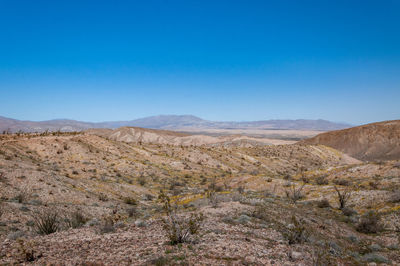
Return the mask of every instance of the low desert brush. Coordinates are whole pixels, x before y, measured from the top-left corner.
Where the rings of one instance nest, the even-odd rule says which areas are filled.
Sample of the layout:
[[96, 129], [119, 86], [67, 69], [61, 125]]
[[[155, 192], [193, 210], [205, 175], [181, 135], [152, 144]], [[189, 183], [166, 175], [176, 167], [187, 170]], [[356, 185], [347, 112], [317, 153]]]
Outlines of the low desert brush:
[[60, 217], [58, 211], [57, 211], [53, 209], [44, 209], [44, 210], [34, 213], [32, 216], [34, 223], [34, 227], [37, 233], [42, 235], [46, 235], [51, 234], [58, 231], [60, 228]]
[[292, 214], [291, 223], [288, 227], [287, 226], [285, 233], [284, 231], [283, 235], [290, 245], [295, 244], [300, 244], [306, 242], [308, 239], [308, 234], [307, 229], [306, 229], [304, 220], [296, 218], [296, 216]]
[[305, 184], [302, 185], [298, 187], [293, 183], [291, 183], [285, 190], [286, 197], [292, 201], [293, 203], [297, 203], [296, 202], [304, 197], [302, 193], [303, 187], [304, 189]]
[[88, 220], [81, 211], [75, 211], [71, 213], [64, 219], [68, 228], [79, 228], [83, 226]]
[[349, 188], [346, 189], [341, 191], [335, 186], [334, 187], [335, 191], [337, 192], [339, 207], [339, 209], [341, 209], [345, 208], [347, 204], [351, 197], [351, 193], [352, 193], [351, 189]]
[[380, 214], [373, 211], [368, 212], [362, 216], [356, 228], [357, 231], [364, 233], [376, 233], [382, 229], [382, 226], [380, 222], [381, 217]]
[[201, 228], [202, 222], [204, 218], [202, 213], [193, 213], [188, 217], [178, 214], [178, 210], [177, 206], [173, 206], [169, 197], [162, 192], [159, 197], [159, 198], [163, 205], [163, 208], [166, 214], [166, 217], [162, 219], [164, 229], [166, 233], [170, 243], [173, 245], [190, 241], [192, 236], [197, 235]]

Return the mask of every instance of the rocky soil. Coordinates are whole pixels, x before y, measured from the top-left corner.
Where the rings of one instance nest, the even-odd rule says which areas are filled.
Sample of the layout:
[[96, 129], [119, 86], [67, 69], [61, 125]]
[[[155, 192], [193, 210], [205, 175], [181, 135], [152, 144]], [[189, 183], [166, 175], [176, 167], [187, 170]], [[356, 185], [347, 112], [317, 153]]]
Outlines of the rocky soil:
[[[131, 141], [89, 131], [84, 133], [44, 133], [40, 135], [0, 135], [0, 264], [113, 265], [173, 265], [178, 264], [201, 265], [329, 265], [347, 265], [372, 263], [399, 264], [400, 216], [400, 161], [374, 162], [362, 162], [331, 148], [321, 146], [297, 145], [262, 145], [258, 142], [244, 140], [186, 145], [137, 140]], [[204, 217], [198, 230], [182, 243], [172, 244], [163, 222], [168, 216], [163, 202], [159, 197], [161, 191], [170, 197], [172, 205], [177, 207], [177, 216], [188, 227], [190, 215], [202, 213]], [[57, 232], [47, 235], [38, 234], [36, 218], [41, 214], [50, 215], [56, 213]], [[378, 231], [372, 232], [360, 230], [360, 224], [369, 212], [375, 215]], [[341, 192], [352, 192], [344, 210], [339, 209], [338, 194], [335, 188]], [[300, 197], [293, 201], [292, 191], [299, 191]], [[185, 134], [178, 133], [172, 137], [185, 137]], [[81, 221], [78, 225], [71, 221]]]

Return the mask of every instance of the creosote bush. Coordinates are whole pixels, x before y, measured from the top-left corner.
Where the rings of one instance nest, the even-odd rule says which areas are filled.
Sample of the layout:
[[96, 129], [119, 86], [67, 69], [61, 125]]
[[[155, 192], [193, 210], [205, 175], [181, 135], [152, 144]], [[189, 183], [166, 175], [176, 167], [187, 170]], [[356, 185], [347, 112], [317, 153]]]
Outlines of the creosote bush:
[[354, 209], [346, 207], [345, 206], [342, 210], [343, 215], [348, 216], [352, 216], [357, 214], [357, 213]]
[[217, 208], [218, 206], [219, 201], [217, 193], [213, 191], [208, 191], [206, 195], [208, 200], [210, 204], [213, 208]]
[[268, 221], [267, 222], [271, 220], [271, 213], [267, 211], [269, 210], [267, 209], [268, 207], [264, 204], [260, 204], [256, 206], [251, 216], [261, 220], [266, 221]]
[[32, 215], [32, 216], [34, 223], [34, 227], [37, 233], [42, 235], [46, 235], [51, 234], [58, 231], [60, 228], [60, 219], [59, 214], [56, 210], [50, 209], [45, 209], [43, 210], [38, 212]]
[[382, 229], [382, 225], [380, 224], [380, 220], [381, 216], [377, 213], [373, 211], [368, 212], [362, 216], [356, 228], [357, 231], [364, 233], [376, 233]]
[[320, 208], [326, 208], [330, 207], [330, 205], [329, 201], [325, 198], [317, 202], [317, 206]]
[[291, 222], [291, 223], [287, 228], [283, 235], [290, 245], [295, 244], [300, 244], [306, 242], [308, 239], [308, 233], [304, 224], [305, 224], [304, 220], [300, 219], [297, 219], [295, 215], [292, 215]]
[[129, 205], [137, 205], [137, 200], [135, 198], [129, 197], [125, 197], [124, 199], [124, 203], [128, 204]]
[[19, 258], [21, 263], [24, 262], [32, 262], [36, 260], [37, 258], [41, 257], [41, 255], [37, 255], [34, 246], [35, 248], [35, 244], [32, 240], [28, 242], [23, 239], [17, 239], [17, 245], [18, 243], [17, 250], [17, 254]]
[[166, 233], [170, 243], [173, 245], [190, 241], [191, 236], [197, 235], [201, 227], [204, 217], [202, 213], [193, 213], [188, 217], [186, 217], [177, 213], [177, 206], [172, 206], [170, 198], [162, 192], [159, 196], [160, 201], [163, 203], [163, 208], [166, 214], [166, 217], [162, 219], [163, 223], [163, 227]]
[[287, 189], [285, 189], [285, 193], [287, 198], [290, 199], [293, 203], [297, 203], [296, 202], [304, 197], [302, 193], [303, 187], [304, 189], [305, 184], [304, 184], [299, 187], [295, 187], [297, 186], [293, 183], [289, 184]]
[[79, 228], [86, 224], [86, 223], [88, 220], [82, 213], [81, 211], [76, 211], [72, 213], [65, 219], [65, 223], [66, 222], [68, 228]]
[[315, 181], [317, 185], [327, 185], [329, 183], [327, 179], [326, 180], [326, 176], [320, 176], [318, 177], [317, 177]]

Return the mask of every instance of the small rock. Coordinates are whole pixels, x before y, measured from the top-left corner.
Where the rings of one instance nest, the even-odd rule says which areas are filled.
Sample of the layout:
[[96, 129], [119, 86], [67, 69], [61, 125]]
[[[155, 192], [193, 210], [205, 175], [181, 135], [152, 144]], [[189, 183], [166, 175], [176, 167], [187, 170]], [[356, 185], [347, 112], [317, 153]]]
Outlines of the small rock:
[[95, 218], [91, 220], [87, 223], [89, 226], [95, 226], [100, 224], [100, 222], [97, 218]]
[[292, 251], [290, 255], [293, 260], [297, 260], [305, 256], [300, 252]]
[[390, 260], [383, 256], [375, 253], [370, 253], [366, 254], [361, 258], [365, 261], [369, 262], [384, 263], [390, 263]]
[[35, 200], [30, 200], [28, 203], [28, 204], [36, 206], [42, 205], [42, 202], [40, 200], [34, 199]]
[[27, 207], [25, 206], [23, 206], [19, 208], [21, 209], [20, 210], [24, 212], [27, 212], [31, 210]]
[[392, 250], [399, 250], [400, 249], [399, 245], [395, 244], [392, 244], [386, 247], [389, 249]]
[[23, 231], [15, 231], [17, 232], [12, 232], [7, 235], [7, 238], [11, 240], [15, 240], [24, 236], [25, 234], [25, 232]]
[[116, 228], [122, 228], [126, 227], [126, 224], [123, 222], [120, 221], [118, 222], [113, 226]]
[[142, 220], [136, 220], [135, 222], [135, 226], [140, 227], [145, 227], [148, 225]]
[[371, 244], [369, 247], [370, 250], [375, 252], [377, 251], [381, 251], [382, 249], [382, 247], [378, 244]]
[[352, 242], [355, 243], [359, 243], [359, 241], [358, 237], [354, 236], [355, 235], [351, 235], [347, 237], [349, 238], [348, 239]]
[[249, 222], [251, 218], [248, 216], [244, 214], [240, 215], [236, 220], [236, 222], [241, 223], [239, 224], [244, 224]]

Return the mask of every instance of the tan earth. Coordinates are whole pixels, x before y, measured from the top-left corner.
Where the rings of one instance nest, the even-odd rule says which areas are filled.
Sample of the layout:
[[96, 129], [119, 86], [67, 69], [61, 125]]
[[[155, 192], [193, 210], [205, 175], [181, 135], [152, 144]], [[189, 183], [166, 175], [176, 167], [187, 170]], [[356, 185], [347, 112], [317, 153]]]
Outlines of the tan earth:
[[326, 132], [318, 135], [312, 138], [301, 141], [301, 143], [308, 144], [320, 144], [332, 147], [358, 159], [371, 161], [378, 160], [400, 160], [400, 120], [392, 120], [394, 121], [389, 121], [374, 123], [342, 130]]
[[[400, 216], [400, 161], [375, 162], [362, 162], [330, 147], [304, 144], [272, 145], [269, 139], [239, 136], [226, 136], [214, 137], [136, 128], [121, 128], [116, 130], [91, 130], [80, 133], [13, 134], [0, 136], [0, 264], [107, 265], [326, 265], [362, 265], [368, 263], [399, 264]], [[163, 220], [176, 219], [181, 227], [194, 229], [182, 243], [173, 243]], [[58, 231], [47, 235], [39, 235], [37, 217], [54, 218]], [[373, 210], [379, 231], [373, 232], [360, 230], [365, 214]], [[335, 185], [341, 193], [351, 191], [346, 208], [340, 211]], [[165, 203], [158, 195], [167, 195], [177, 210], [166, 214]], [[299, 191], [300, 197], [294, 201], [293, 191]], [[203, 219], [198, 219], [191, 215], [203, 213]]]

